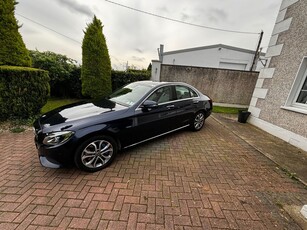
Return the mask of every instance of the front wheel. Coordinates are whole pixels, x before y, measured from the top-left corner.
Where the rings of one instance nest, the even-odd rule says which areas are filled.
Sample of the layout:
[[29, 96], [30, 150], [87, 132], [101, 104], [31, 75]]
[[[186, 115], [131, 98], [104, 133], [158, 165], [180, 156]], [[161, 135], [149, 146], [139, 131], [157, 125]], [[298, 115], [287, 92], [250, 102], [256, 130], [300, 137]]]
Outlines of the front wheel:
[[98, 136], [90, 138], [82, 143], [78, 148], [75, 155], [74, 160], [77, 167], [82, 170], [90, 172], [95, 172], [100, 170], [106, 167], [111, 164], [115, 157], [118, 149], [115, 141], [111, 137], [105, 136]]
[[191, 127], [193, 131], [197, 131], [201, 130], [204, 125], [205, 121], [205, 117], [204, 112], [201, 111], [197, 112], [194, 116], [193, 121], [191, 123]]

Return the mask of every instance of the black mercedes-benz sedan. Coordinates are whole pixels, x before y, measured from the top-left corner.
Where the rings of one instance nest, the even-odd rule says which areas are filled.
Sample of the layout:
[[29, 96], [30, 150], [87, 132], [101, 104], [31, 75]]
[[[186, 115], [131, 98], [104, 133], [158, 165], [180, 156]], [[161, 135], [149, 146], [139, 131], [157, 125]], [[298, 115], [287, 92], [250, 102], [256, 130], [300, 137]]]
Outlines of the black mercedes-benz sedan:
[[130, 147], [163, 135], [188, 127], [195, 131], [199, 131], [203, 126], [206, 118], [211, 114], [212, 108], [212, 102], [210, 98], [188, 84], [182, 83], [140, 81], [129, 84], [118, 90], [105, 99], [89, 102], [81, 102], [61, 107], [44, 114], [34, 122], [35, 136], [35, 141], [40, 161], [44, 167], [58, 168], [62, 166], [74, 164], [82, 170], [93, 172], [100, 170], [108, 166], [114, 159], [119, 150]]

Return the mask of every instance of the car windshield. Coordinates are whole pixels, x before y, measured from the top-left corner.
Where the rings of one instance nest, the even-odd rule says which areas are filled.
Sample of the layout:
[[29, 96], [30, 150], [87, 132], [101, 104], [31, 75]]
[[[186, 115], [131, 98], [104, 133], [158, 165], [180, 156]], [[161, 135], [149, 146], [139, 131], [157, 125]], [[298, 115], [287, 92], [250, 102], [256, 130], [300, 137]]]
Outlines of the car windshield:
[[110, 100], [114, 102], [118, 103], [122, 105], [128, 106], [132, 106], [144, 96], [151, 88], [150, 86], [145, 85], [138, 83], [132, 83], [116, 91], [112, 94], [109, 97]]

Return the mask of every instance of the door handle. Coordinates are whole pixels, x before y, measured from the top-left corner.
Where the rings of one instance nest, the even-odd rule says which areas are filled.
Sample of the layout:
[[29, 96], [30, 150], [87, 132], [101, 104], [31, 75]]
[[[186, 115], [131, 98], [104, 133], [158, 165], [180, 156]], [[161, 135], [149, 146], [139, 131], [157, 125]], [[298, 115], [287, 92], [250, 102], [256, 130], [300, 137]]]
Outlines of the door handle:
[[167, 109], [172, 109], [176, 107], [173, 105], [168, 105], [167, 107], [166, 105]]

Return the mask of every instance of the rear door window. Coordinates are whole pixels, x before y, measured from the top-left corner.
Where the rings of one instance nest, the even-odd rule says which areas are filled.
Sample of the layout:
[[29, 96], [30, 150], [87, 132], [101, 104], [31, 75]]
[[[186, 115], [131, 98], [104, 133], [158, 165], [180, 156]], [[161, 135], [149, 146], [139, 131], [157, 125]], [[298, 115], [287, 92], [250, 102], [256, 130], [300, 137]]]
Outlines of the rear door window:
[[188, 87], [184, 86], [176, 86], [175, 89], [176, 89], [176, 93], [177, 99], [184, 99], [194, 97], [198, 97], [198, 94], [193, 90]]

